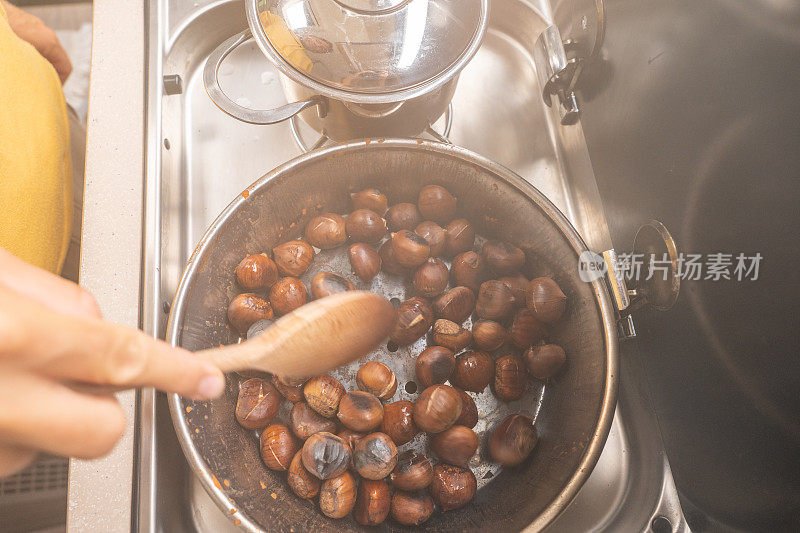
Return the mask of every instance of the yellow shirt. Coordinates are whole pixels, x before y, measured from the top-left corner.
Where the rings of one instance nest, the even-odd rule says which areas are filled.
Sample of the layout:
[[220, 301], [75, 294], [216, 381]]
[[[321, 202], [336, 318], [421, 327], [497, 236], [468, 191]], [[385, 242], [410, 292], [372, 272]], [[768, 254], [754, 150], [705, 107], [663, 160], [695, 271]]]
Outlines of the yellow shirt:
[[0, 5], [0, 246], [24, 260], [53, 272], [60, 272], [69, 243], [72, 213], [72, 185], [68, 119], [59, 77], [53, 67], [30, 45], [19, 39], [10, 28], [4, 10]]

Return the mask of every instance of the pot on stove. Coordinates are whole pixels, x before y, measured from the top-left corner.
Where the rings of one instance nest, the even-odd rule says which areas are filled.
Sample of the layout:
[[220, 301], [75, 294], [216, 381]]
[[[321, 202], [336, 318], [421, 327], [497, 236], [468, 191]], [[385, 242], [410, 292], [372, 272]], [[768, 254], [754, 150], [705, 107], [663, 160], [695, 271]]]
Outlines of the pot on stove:
[[[476, 52], [486, 31], [489, 0], [296, 0], [245, 0], [249, 28], [221, 43], [208, 58], [203, 73], [203, 80], [209, 96], [222, 111], [239, 120], [253, 124], [273, 124], [298, 116], [318, 132], [338, 141], [375, 136], [418, 136], [445, 112], [453, 95], [459, 74]], [[260, 110], [246, 108], [231, 100], [221, 89], [217, 76], [222, 62], [234, 49], [253, 38], [263, 53], [279, 71], [283, 89], [290, 103], [274, 109]]]

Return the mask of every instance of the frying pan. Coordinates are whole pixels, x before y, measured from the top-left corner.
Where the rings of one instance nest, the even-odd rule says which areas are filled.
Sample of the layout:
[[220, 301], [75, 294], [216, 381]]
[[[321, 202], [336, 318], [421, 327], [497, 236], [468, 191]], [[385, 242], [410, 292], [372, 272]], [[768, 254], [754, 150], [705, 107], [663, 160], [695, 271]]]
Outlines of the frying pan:
[[[193, 351], [238, 341], [238, 336], [228, 325], [225, 317], [228, 303], [237, 292], [232, 270], [245, 254], [270, 250], [276, 244], [301, 235], [306, 222], [320, 212], [350, 212], [349, 193], [369, 187], [381, 188], [392, 203], [414, 202], [421, 187], [433, 183], [444, 185], [458, 198], [459, 216], [470, 218], [481, 238], [500, 238], [517, 244], [526, 254], [525, 276], [553, 276], [567, 296], [567, 310], [561, 320], [550, 329], [551, 340], [564, 347], [569, 359], [560, 373], [546, 383], [531, 381], [523, 399], [508, 404], [500, 403], [489, 390], [474, 396], [481, 418], [476, 430], [483, 445], [470, 464], [480, 483], [474, 502], [459, 510], [435, 513], [422, 527], [429, 530], [514, 531], [530, 526], [540, 531], [571, 502], [598, 460], [611, 425], [616, 401], [617, 341], [614, 311], [603, 281], [583, 282], [578, 275], [578, 257], [587, 247], [561, 212], [537, 189], [507, 169], [459, 147], [416, 139], [358, 141], [310, 152], [280, 166], [259, 179], [229, 205], [207, 231], [190, 258], [175, 297], [168, 328], [168, 341]], [[211, 496], [232, 521], [246, 531], [353, 531], [363, 529], [349, 517], [335, 521], [322, 515], [314, 502], [298, 499], [287, 486], [284, 473], [266, 470], [259, 456], [257, 434], [238, 425], [233, 414], [241, 376], [229, 374], [225, 394], [212, 402], [195, 402], [172, 394], [169, 405], [184, 455]], [[540, 439], [536, 449], [522, 465], [506, 470], [491, 462], [485, 446], [489, 431], [511, 411], [533, 415]], [[349, 276], [357, 287], [402, 300], [414, 294], [409, 281], [381, 274], [368, 284], [352, 276], [343, 250], [320, 252], [303, 281], [323, 269]], [[426, 345], [425, 338], [408, 347], [381, 346], [368, 359], [386, 362], [397, 374], [399, 386], [393, 401], [415, 398], [418, 394], [414, 380], [414, 358]], [[363, 360], [332, 373], [350, 390], [354, 389], [355, 372]], [[409, 447], [425, 450], [424, 438], [419, 437], [399, 450]], [[406, 529], [387, 519], [382, 527], [390, 531]], [[278, 417], [288, 421], [286, 404]]]

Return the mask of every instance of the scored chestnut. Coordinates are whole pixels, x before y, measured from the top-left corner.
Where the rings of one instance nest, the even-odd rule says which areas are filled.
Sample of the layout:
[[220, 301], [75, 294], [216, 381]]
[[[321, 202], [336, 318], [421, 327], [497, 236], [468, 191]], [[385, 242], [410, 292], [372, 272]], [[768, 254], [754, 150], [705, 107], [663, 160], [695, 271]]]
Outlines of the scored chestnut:
[[477, 450], [479, 445], [478, 437], [472, 429], [464, 426], [456, 425], [432, 437], [430, 444], [431, 450], [444, 462], [458, 466], [465, 467]]
[[269, 297], [270, 302], [275, 312], [279, 315], [287, 314], [303, 305], [307, 302], [308, 296], [306, 288], [302, 281], [294, 277], [285, 277], [280, 279], [274, 284], [270, 290]]
[[490, 320], [501, 321], [509, 317], [514, 312], [514, 299], [513, 294], [507, 286], [498, 280], [490, 280], [481, 284], [475, 307], [477, 315], [481, 318]]
[[409, 203], [399, 203], [389, 208], [386, 214], [386, 220], [388, 228], [391, 232], [396, 232], [404, 229], [408, 230], [412, 230], [421, 222], [421, 216], [416, 205]]
[[514, 305], [517, 307], [524, 307], [526, 303], [526, 291], [529, 280], [520, 274], [510, 276], [505, 276], [498, 279], [507, 286], [511, 291], [514, 298]]
[[378, 252], [381, 263], [381, 268], [385, 273], [401, 276], [403, 276], [408, 273], [408, 269], [398, 262], [393, 248], [391, 239], [387, 239], [379, 248]]
[[360, 367], [356, 376], [356, 382], [359, 389], [370, 393], [376, 396], [379, 400], [385, 401], [389, 399], [395, 394], [397, 387], [397, 381], [394, 372], [386, 365], [380, 362], [374, 361], [369, 361]]
[[366, 432], [376, 428], [381, 425], [383, 419], [384, 413], [383, 407], [379, 399], [371, 393], [358, 390], [349, 392], [340, 400], [338, 415], [339, 420], [347, 427], [358, 432]]
[[304, 236], [307, 242], [316, 247], [322, 249], [332, 249], [344, 243], [347, 239], [346, 224], [345, 220], [341, 215], [334, 213], [324, 213], [313, 218], [306, 224]]
[[401, 303], [397, 310], [397, 320], [389, 336], [390, 340], [401, 346], [411, 344], [424, 335], [430, 327], [433, 321], [433, 309], [428, 301], [420, 297], [415, 296]]
[[466, 392], [457, 388], [456, 389], [460, 396], [462, 404], [461, 414], [454, 424], [464, 426], [473, 429], [477, 424], [479, 418], [476, 404], [470, 395]]
[[324, 515], [334, 519], [342, 518], [348, 515], [355, 505], [356, 497], [356, 480], [350, 472], [345, 472], [340, 475], [323, 481], [321, 485], [319, 500], [320, 509]]
[[312, 409], [304, 402], [301, 401], [294, 404], [290, 412], [289, 420], [293, 433], [302, 440], [306, 440], [314, 434], [322, 432], [335, 432], [337, 427], [336, 422], [330, 419], [324, 417]]
[[498, 358], [495, 362], [495, 373], [493, 387], [493, 391], [496, 397], [503, 401], [508, 402], [517, 400], [521, 398], [525, 391], [527, 379], [524, 363], [521, 358], [513, 354], [509, 354]]
[[402, 229], [393, 234], [391, 238], [391, 244], [396, 261], [402, 266], [406, 268], [415, 268], [423, 264], [430, 254], [430, 246], [426, 240], [412, 231], [406, 229]]
[[483, 391], [486, 387], [494, 379], [495, 364], [491, 356], [483, 352], [475, 351], [469, 351], [461, 354], [457, 357], [453, 373], [450, 380], [456, 387], [469, 391], [479, 393]]
[[414, 231], [416, 234], [424, 238], [430, 244], [430, 255], [433, 257], [442, 255], [444, 251], [446, 235], [444, 229], [433, 221], [424, 221], [417, 225]]
[[413, 450], [407, 450], [400, 454], [398, 458], [397, 464], [390, 476], [393, 486], [398, 489], [408, 491], [418, 490], [427, 487], [433, 481], [433, 467], [429, 459], [425, 456]]
[[298, 451], [294, 456], [289, 466], [287, 473], [287, 481], [289, 486], [296, 495], [304, 499], [312, 499], [320, 492], [321, 481], [304, 467], [302, 463], [302, 451]]
[[539, 277], [531, 280], [528, 284], [526, 291], [526, 306], [533, 311], [536, 318], [545, 323], [551, 323], [556, 321], [563, 315], [566, 305], [566, 296], [556, 282], [548, 277]]
[[350, 447], [341, 437], [328, 432], [320, 432], [309, 437], [302, 446], [302, 463], [308, 471], [321, 480], [332, 478], [340, 475], [346, 471], [350, 462]]
[[315, 255], [313, 248], [309, 243], [299, 240], [293, 240], [276, 246], [273, 250], [273, 255], [274, 261], [280, 273], [287, 276], [298, 277], [302, 275], [309, 267]]
[[354, 520], [361, 525], [368, 526], [375, 526], [382, 523], [389, 514], [391, 502], [391, 494], [388, 484], [382, 480], [378, 480], [362, 479], [359, 484], [357, 497], [353, 511]]
[[445, 229], [445, 254], [450, 257], [455, 256], [463, 252], [469, 251], [473, 248], [475, 239], [475, 229], [467, 219], [462, 218], [454, 220], [447, 225]]
[[403, 525], [408, 526], [419, 526], [428, 520], [434, 511], [435, 507], [431, 497], [426, 491], [420, 491], [408, 492], [400, 490], [394, 493], [391, 504], [391, 515], [394, 520]]
[[382, 479], [389, 475], [395, 467], [397, 462], [397, 447], [389, 436], [380, 432], [374, 432], [362, 438], [357, 441], [354, 448], [353, 463], [356, 470], [362, 478], [377, 480]]
[[242, 293], [233, 298], [228, 307], [227, 313], [228, 321], [242, 336], [246, 336], [248, 329], [256, 322], [263, 319], [272, 319], [274, 316], [274, 311], [272, 305], [267, 301], [251, 293]]
[[527, 369], [531, 376], [542, 380], [547, 379], [555, 375], [562, 367], [566, 360], [566, 354], [562, 347], [554, 344], [544, 344], [546, 345], [533, 346], [529, 347], [523, 354]]
[[388, 205], [388, 200], [385, 194], [384, 194], [377, 189], [369, 188], [350, 195], [354, 209], [369, 209], [381, 215], [382, 215], [386, 212]]
[[260, 319], [249, 327], [247, 331], [246, 338], [248, 339], [253, 338], [261, 334], [274, 324], [274, 320], [270, 319]]
[[303, 390], [306, 401], [311, 408], [318, 413], [327, 418], [331, 418], [335, 416], [338, 410], [339, 404], [341, 399], [346, 393], [344, 386], [336, 379], [330, 375], [324, 374], [312, 378], [306, 382]]
[[310, 287], [313, 298], [318, 299], [338, 293], [354, 290], [354, 285], [346, 278], [335, 273], [322, 271], [315, 275], [311, 280]]
[[364, 243], [355, 243], [348, 248], [348, 257], [353, 271], [362, 281], [367, 282], [372, 280], [381, 271], [381, 258], [376, 250]]
[[434, 480], [428, 489], [433, 499], [444, 512], [462, 507], [472, 500], [477, 489], [477, 480], [470, 469], [451, 465], [439, 464], [434, 467]]
[[506, 417], [492, 432], [488, 441], [488, 449], [492, 460], [504, 466], [514, 466], [523, 462], [530, 454], [538, 442], [538, 437], [534, 427], [532, 418], [518, 414], [513, 414]]
[[349, 468], [354, 468], [353, 463], [353, 458], [355, 446], [356, 442], [360, 439], [367, 435], [363, 433], [354, 432], [348, 428], [344, 427], [336, 433], [339, 437], [343, 439], [349, 448], [350, 454]]
[[445, 188], [439, 185], [426, 185], [420, 192], [418, 198], [418, 203], [419, 211], [425, 219], [432, 220], [440, 224], [446, 224], [452, 220], [456, 215], [457, 203], [457, 199]]
[[273, 385], [283, 397], [293, 403], [304, 401], [303, 390], [304, 381], [296, 385], [291, 385], [285, 383], [274, 374], [271, 379]]
[[468, 287], [458, 286], [450, 289], [435, 299], [433, 303], [434, 314], [438, 318], [444, 318], [460, 324], [471, 314], [475, 306], [476, 299], [474, 293]]
[[471, 250], [461, 253], [456, 256], [451, 263], [450, 274], [451, 279], [454, 286], [465, 286], [477, 294], [481, 284], [486, 279], [486, 270], [485, 261], [482, 256]]
[[452, 374], [455, 364], [455, 360], [454, 353], [448, 348], [441, 346], [431, 346], [422, 351], [418, 357], [415, 366], [415, 374], [421, 387], [426, 388], [436, 384], [441, 384], [448, 380]]
[[278, 270], [276, 264], [264, 253], [248, 255], [237, 265], [234, 271], [237, 283], [245, 289], [250, 291], [266, 289], [276, 282], [278, 278]]
[[298, 450], [298, 445], [294, 437], [286, 426], [282, 424], [273, 424], [263, 430], [260, 437], [260, 453], [263, 461], [268, 468], [279, 471], [284, 471], [288, 469], [292, 459]]
[[369, 209], [358, 209], [349, 214], [346, 223], [346, 232], [351, 241], [375, 244], [381, 241], [387, 231], [386, 222], [377, 212]]
[[504, 241], [487, 241], [483, 246], [481, 254], [485, 259], [488, 266], [493, 272], [499, 276], [506, 276], [514, 274], [520, 270], [524, 264], [526, 259], [524, 253], [521, 249], [514, 245]]
[[236, 420], [247, 429], [259, 429], [267, 426], [277, 414], [281, 404], [282, 399], [278, 391], [268, 381], [258, 378], [251, 378], [240, 384], [235, 411]]
[[485, 351], [493, 351], [499, 349], [505, 343], [507, 336], [507, 331], [502, 325], [494, 321], [480, 319], [474, 322], [472, 329], [474, 344], [478, 348]]
[[509, 338], [515, 346], [524, 349], [543, 340], [547, 337], [548, 332], [544, 324], [537, 319], [533, 311], [526, 308], [522, 308], [515, 314], [509, 329]]
[[472, 333], [454, 322], [446, 319], [437, 319], [432, 329], [432, 334], [433, 340], [436, 345], [443, 346], [454, 352], [459, 352], [468, 346], [472, 341]]
[[461, 399], [457, 390], [447, 385], [439, 384], [426, 388], [414, 402], [413, 417], [415, 424], [421, 429], [429, 433], [439, 433], [454, 425], [461, 413]]
[[447, 267], [441, 260], [431, 257], [416, 269], [413, 279], [413, 285], [418, 294], [425, 297], [430, 298], [437, 296], [444, 292], [448, 284], [448, 271]]
[[401, 400], [396, 402], [390, 403], [384, 406], [384, 414], [381, 426], [381, 432], [389, 436], [398, 447], [409, 442], [420, 432], [413, 420], [413, 403], [406, 400]]

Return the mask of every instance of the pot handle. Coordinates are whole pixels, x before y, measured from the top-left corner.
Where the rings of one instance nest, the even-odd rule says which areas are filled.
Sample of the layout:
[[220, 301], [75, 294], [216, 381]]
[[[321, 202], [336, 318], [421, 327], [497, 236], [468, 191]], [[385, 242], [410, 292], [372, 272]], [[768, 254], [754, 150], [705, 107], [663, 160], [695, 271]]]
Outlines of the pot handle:
[[260, 125], [275, 124], [287, 120], [309, 107], [317, 106], [321, 118], [327, 114], [327, 105], [324, 97], [316, 95], [308, 99], [287, 104], [277, 108], [268, 110], [256, 110], [244, 107], [236, 103], [225, 94], [219, 84], [218, 72], [224, 59], [239, 46], [251, 39], [252, 35], [249, 29], [231, 37], [219, 45], [206, 60], [203, 72], [203, 81], [207, 93], [215, 105], [225, 113], [243, 122]]

